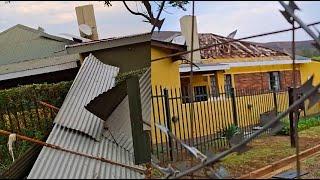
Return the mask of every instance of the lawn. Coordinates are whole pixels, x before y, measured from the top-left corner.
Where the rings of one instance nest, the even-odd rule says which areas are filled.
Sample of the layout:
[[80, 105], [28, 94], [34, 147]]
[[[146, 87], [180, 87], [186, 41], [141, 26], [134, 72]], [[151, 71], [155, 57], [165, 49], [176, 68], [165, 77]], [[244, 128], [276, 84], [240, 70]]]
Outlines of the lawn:
[[[290, 147], [290, 141], [288, 136], [271, 136], [267, 137], [262, 137], [256, 140], [248, 145], [252, 148], [250, 150], [238, 156], [236, 153], [230, 155], [223, 159], [221, 163], [215, 165], [223, 165], [230, 173], [232, 177], [238, 177], [245, 174], [268, 165], [269, 164], [295, 154], [295, 149]], [[320, 143], [320, 126], [315, 127], [299, 132], [300, 139], [299, 144], [300, 150], [302, 151], [315, 146]]]
[[302, 161], [301, 166], [301, 168], [302, 172], [306, 172], [308, 173], [307, 175], [302, 177], [304, 179], [320, 179], [320, 153], [317, 153], [317, 154], [311, 157], [306, 159], [307, 160]]
[[[295, 154], [295, 149], [290, 147], [290, 141], [289, 136], [283, 136], [279, 135], [277, 136], [264, 136], [259, 138], [255, 140], [249, 144], [250, 150], [244, 153], [239, 155], [235, 153], [231, 154], [226, 157], [220, 162], [213, 165], [214, 169], [222, 165], [229, 173], [231, 178], [236, 178], [253, 171], [268, 165], [274, 162]], [[316, 126], [299, 132], [300, 141], [299, 142], [300, 151], [305, 150], [320, 144], [320, 126]], [[307, 164], [304, 164], [306, 168], [311, 167], [320, 167], [320, 156], [315, 160], [309, 160]], [[200, 178], [205, 177], [203, 171], [198, 171], [200, 172], [195, 173], [195, 177]], [[173, 163], [173, 167], [179, 164], [190, 164], [186, 162], [181, 162]], [[153, 177], [159, 177], [159, 172], [154, 171]], [[319, 170], [313, 173], [317, 175], [310, 175], [318, 178], [317, 174]]]

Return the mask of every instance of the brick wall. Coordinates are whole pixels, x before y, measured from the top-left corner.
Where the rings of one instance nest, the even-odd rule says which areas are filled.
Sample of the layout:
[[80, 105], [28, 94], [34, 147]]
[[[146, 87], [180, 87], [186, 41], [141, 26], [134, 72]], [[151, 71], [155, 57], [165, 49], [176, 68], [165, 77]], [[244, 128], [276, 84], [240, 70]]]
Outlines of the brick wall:
[[244, 74], [236, 74], [234, 75], [235, 87], [237, 89], [268, 89], [269, 87], [269, 75], [266, 73], [246, 73]]
[[[286, 90], [287, 90], [287, 88], [292, 86], [293, 77], [292, 76], [292, 70], [288, 71], [281, 71], [280, 74], [280, 79], [281, 89]], [[296, 77], [296, 81], [297, 85], [300, 85], [301, 83], [301, 79], [300, 72], [301, 71], [297, 70], [295, 72]]]
[[[269, 76], [268, 72], [261, 72], [257, 73], [234, 74], [235, 88], [238, 89], [255, 89], [259, 90], [261, 89], [266, 90], [264, 89], [269, 89]], [[281, 89], [285, 90], [292, 85], [292, 71], [280, 71], [280, 85]], [[296, 75], [297, 85], [300, 85], [301, 83], [300, 75], [300, 71], [296, 71]]]

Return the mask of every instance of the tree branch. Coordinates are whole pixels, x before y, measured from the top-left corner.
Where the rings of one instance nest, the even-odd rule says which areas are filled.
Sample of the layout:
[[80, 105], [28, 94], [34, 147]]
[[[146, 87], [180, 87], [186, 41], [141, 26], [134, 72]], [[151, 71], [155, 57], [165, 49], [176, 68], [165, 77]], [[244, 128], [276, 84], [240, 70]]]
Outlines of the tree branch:
[[[158, 27], [158, 29], [159, 31], [161, 27], [164, 20], [164, 19], [160, 21], [160, 20], [159, 19], [162, 11], [164, 7], [166, 1], [163, 1], [161, 5], [160, 9], [157, 16], [155, 20], [156, 21], [153, 25], [153, 27], [151, 31], [151, 35], [152, 34], [156, 26]], [[158, 23], [160, 22], [161, 24]]]
[[148, 20], [150, 21], [150, 18], [146, 15], [142, 13], [138, 12], [135, 12], [131, 10], [128, 6], [125, 1], [122, 1], [126, 8], [131, 14], [136, 15], [142, 16]]
[[153, 12], [152, 14], [152, 9], [150, 4], [149, 1], [142, 1], [142, 2], [144, 5], [150, 18], [150, 19], [154, 19]]

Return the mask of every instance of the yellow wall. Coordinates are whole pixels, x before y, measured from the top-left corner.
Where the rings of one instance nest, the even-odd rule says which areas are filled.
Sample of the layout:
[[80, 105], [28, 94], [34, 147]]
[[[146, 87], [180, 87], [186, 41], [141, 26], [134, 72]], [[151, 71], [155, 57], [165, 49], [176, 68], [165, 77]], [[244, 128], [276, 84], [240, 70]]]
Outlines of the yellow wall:
[[[225, 129], [233, 123], [231, 99], [227, 97], [221, 97], [219, 98], [211, 98], [207, 101], [197, 102], [194, 103], [194, 120], [195, 128], [194, 137], [206, 136]], [[246, 124], [255, 124], [259, 122], [260, 114], [274, 108], [273, 93], [258, 95], [252, 96], [236, 97], [236, 101], [239, 126], [243, 127]], [[178, 62], [173, 63], [170, 59], [162, 61], [154, 62], [152, 64], [152, 86], [161, 85], [170, 89], [173, 87], [180, 87], [180, 78]], [[191, 127], [186, 126], [190, 124], [190, 103], [182, 103], [180, 99], [172, 99], [169, 104], [171, 117], [175, 116], [180, 120], [175, 123], [171, 122], [172, 131], [179, 139], [186, 139], [190, 137]], [[292, 65], [288, 64], [289, 65], [273, 65], [263, 66], [241, 67], [234, 68], [224, 71], [217, 71], [218, 87], [224, 86], [224, 74], [232, 74], [232, 81], [234, 84], [234, 74], [262, 72], [281, 71], [292, 70]], [[320, 75], [318, 71], [320, 68], [320, 63], [316, 62], [297, 65], [297, 69], [300, 69], [301, 77], [301, 81], [304, 83], [311, 74], [316, 74], [314, 84], [320, 82]], [[154, 128], [154, 122], [166, 125], [163, 101], [159, 97], [158, 102], [154, 97], [151, 125]], [[283, 92], [278, 94], [277, 95], [277, 99], [278, 111], [282, 112], [288, 108], [288, 92]], [[193, 80], [193, 86], [201, 86], [205, 85], [210, 86], [209, 73], [205, 74], [195, 74]], [[166, 141], [166, 136], [157, 129], [152, 129], [152, 135], [153, 143], [157, 143], [155, 138], [162, 139], [162, 143]], [[152, 58], [163, 56], [171, 52], [158, 48], [152, 48]], [[307, 111], [307, 115], [318, 113], [320, 109], [319, 103], [315, 107]], [[176, 95], [173, 91], [173, 96], [179, 96], [179, 91]], [[169, 90], [169, 98], [171, 94]]]
[[[301, 75], [301, 79], [302, 83], [306, 82], [310, 76], [314, 75], [313, 85], [320, 83], [320, 62], [313, 61], [310, 63], [302, 64], [300, 69]], [[317, 103], [315, 106], [308, 110], [307, 114], [314, 114], [319, 113], [320, 105], [320, 103]], [[308, 102], [308, 100], [306, 103], [307, 106]]]
[[[233, 122], [232, 105], [231, 98], [224, 95], [218, 98], [210, 98], [208, 101], [194, 102], [194, 130], [193, 137], [201, 137], [215, 134], [216, 133], [227, 129]], [[236, 103], [238, 119], [238, 126], [243, 127], [260, 123], [259, 122], [260, 114], [273, 109], [274, 108], [273, 93], [251, 96], [236, 97]], [[190, 110], [191, 106], [190, 103], [184, 103], [179, 99], [169, 100], [170, 112], [170, 117], [174, 116], [178, 117], [179, 121], [175, 123], [171, 121], [172, 132], [180, 139], [189, 139], [191, 136], [191, 126], [190, 128], [191, 120]], [[158, 98], [158, 100], [154, 99], [154, 108], [152, 114], [153, 119], [151, 120], [152, 128], [155, 122], [164, 125], [166, 124], [166, 119], [164, 113], [162, 98]], [[277, 99], [278, 111], [283, 112], [288, 106], [288, 92], [282, 92], [277, 95]], [[166, 136], [156, 128], [151, 131], [153, 143], [160, 143], [158, 142], [162, 137], [162, 142], [166, 142]], [[247, 108], [249, 104], [252, 108]], [[171, 97], [170, 92], [169, 90], [169, 97]]]
[[[236, 62], [252, 62], [261, 61], [270, 60], [274, 60], [274, 57], [268, 56], [270, 57], [248, 57], [240, 58], [242, 57], [230, 58], [221, 58], [215, 59], [211, 58], [207, 59], [203, 59], [202, 62], [205, 63], [209, 64], [212, 63], [219, 63]], [[277, 60], [290, 60], [290, 57], [288, 56], [277, 56]]]
[[[281, 71], [292, 70], [292, 65], [288, 64], [286, 65], [270, 65], [258, 66], [240, 67], [233, 67], [228, 70], [225, 71], [226, 74], [234, 74], [251, 73], [262, 72], [277, 71]], [[300, 65], [296, 66], [299, 67], [299, 66]]]
[[320, 62], [313, 61], [310, 63], [302, 64], [300, 69], [301, 73], [301, 79], [302, 83], [306, 81], [307, 81], [309, 76], [311, 77], [314, 73], [314, 77], [313, 84], [315, 85], [320, 82]]
[[[174, 62], [170, 59], [169, 58], [159, 61], [151, 62], [151, 79], [152, 87], [159, 86], [170, 88], [176, 87], [180, 87], [180, 81], [179, 66], [179, 62]], [[165, 49], [156, 47], [152, 47], [151, 50], [151, 59], [153, 59], [167, 55], [173, 53], [169, 50]]]
[[[262, 72], [279, 71], [283, 71], [292, 70], [292, 65], [288, 64], [289, 65], [273, 65], [261, 66], [241, 67], [233, 67], [227, 70], [223, 71], [221, 70], [216, 72], [217, 77], [217, 81], [220, 91], [220, 92], [224, 92], [224, 88], [225, 82], [224, 78], [225, 74], [231, 74], [233, 87], [235, 87], [234, 75], [236, 74], [251, 73]], [[192, 85], [195, 86], [202, 86], [207, 85], [205, 86], [210, 87], [210, 79], [207, 79], [207, 81], [203, 78], [201, 77], [207, 77], [214, 73], [208, 73], [204, 72], [203, 74], [197, 74], [193, 76], [193, 81]], [[297, 65], [297, 69], [299, 69], [299, 65]], [[320, 76], [319, 79], [320, 81]]]

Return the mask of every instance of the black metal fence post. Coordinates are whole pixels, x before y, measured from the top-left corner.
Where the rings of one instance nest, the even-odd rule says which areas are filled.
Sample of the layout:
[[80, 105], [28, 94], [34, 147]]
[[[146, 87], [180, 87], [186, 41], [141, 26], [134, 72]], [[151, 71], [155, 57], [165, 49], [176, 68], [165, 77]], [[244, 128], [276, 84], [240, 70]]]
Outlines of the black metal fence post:
[[[294, 120], [294, 111], [291, 111], [289, 114], [290, 130], [290, 137], [291, 147], [296, 147], [295, 142], [295, 136], [296, 134], [294, 126], [295, 121]], [[290, 87], [288, 89], [289, 102], [289, 106], [294, 103], [294, 88]]]
[[237, 114], [236, 99], [235, 94], [235, 90], [232, 86], [231, 90], [230, 95], [231, 93], [232, 106], [233, 116], [233, 120], [235, 125], [238, 126], [238, 118]]
[[277, 97], [276, 90], [274, 89], [272, 90], [273, 96], [274, 108], [275, 108], [277, 115], [278, 113], [278, 108]]
[[147, 132], [143, 130], [143, 121], [142, 114], [141, 101], [140, 90], [139, 79], [137, 76], [133, 76], [126, 80], [126, 89], [128, 97], [129, 105], [129, 110], [131, 125], [134, 154], [134, 160], [135, 164], [149, 163], [151, 159], [151, 151], [149, 147], [150, 147], [150, 140]]
[[[170, 132], [171, 130], [171, 124], [170, 119], [171, 121], [170, 113], [169, 98], [168, 91], [165, 87], [164, 92], [164, 96], [165, 106], [166, 116], [166, 120], [167, 128], [168, 128]], [[170, 161], [173, 161], [173, 153], [172, 142], [172, 138], [169, 136], [168, 136], [169, 150]]]

